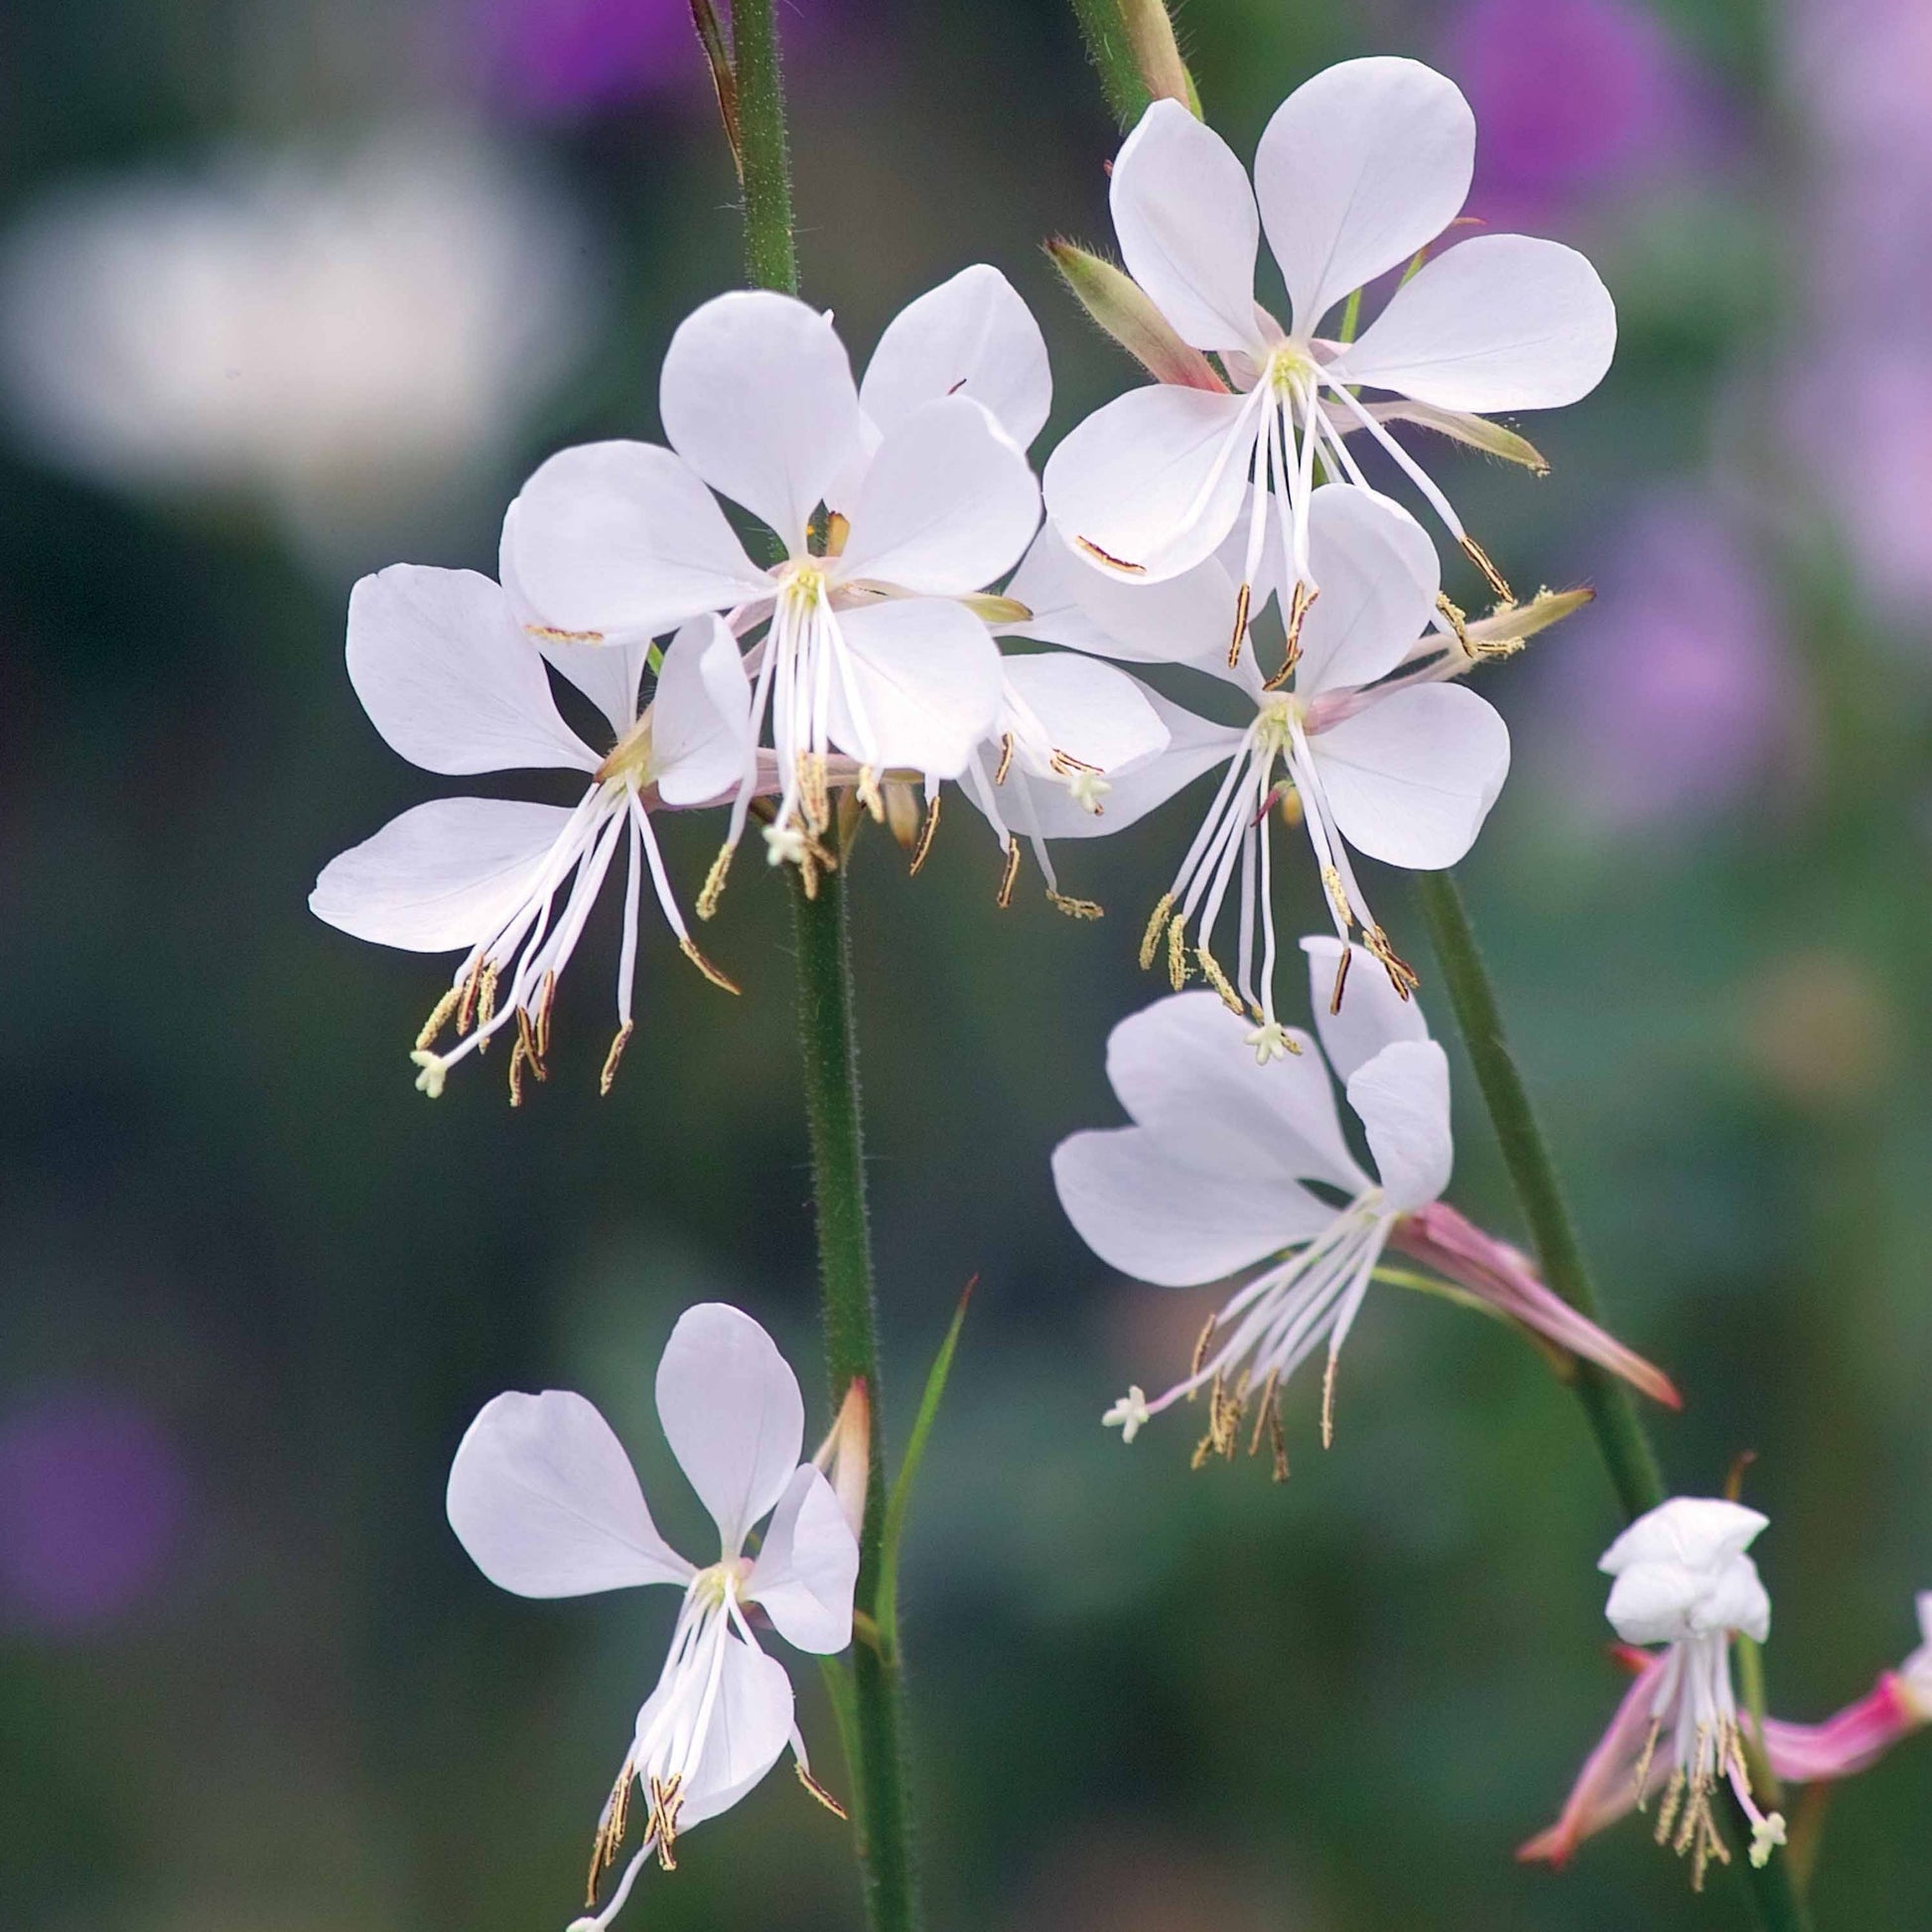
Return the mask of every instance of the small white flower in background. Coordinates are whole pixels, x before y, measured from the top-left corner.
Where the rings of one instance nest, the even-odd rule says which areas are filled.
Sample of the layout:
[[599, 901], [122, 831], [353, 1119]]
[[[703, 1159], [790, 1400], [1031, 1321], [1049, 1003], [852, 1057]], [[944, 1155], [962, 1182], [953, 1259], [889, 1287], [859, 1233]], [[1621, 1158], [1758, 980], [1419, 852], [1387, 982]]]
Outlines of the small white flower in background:
[[[1277, 946], [1272, 892], [1274, 807], [1286, 804], [1306, 826], [1338, 937], [1357, 932], [1405, 997], [1417, 984], [1375, 916], [1349, 855], [1352, 847], [1386, 863], [1426, 871], [1453, 865], [1467, 852], [1507, 777], [1510, 755], [1508, 728], [1487, 700], [1449, 678], [1472, 663], [1466, 628], [1441, 618], [1436, 553], [1418, 523], [1388, 498], [1341, 483], [1315, 488], [1309, 507], [1310, 551], [1325, 584], [1279, 675], [1265, 677], [1248, 636], [1232, 665], [1221, 649], [1187, 660], [1235, 686], [1253, 707], [1243, 727], [1180, 719], [1163, 705], [1171, 747], [1136, 769], [1128, 805], [1140, 810], [1220, 763], [1227, 767], [1204, 820], [1147, 929], [1141, 963], [1151, 966], [1164, 941], [1176, 990], [1196, 964], [1230, 1009], [1252, 1017], [1256, 1051], [1265, 1058], [1285, 1051], [1274, 987]], [[1196, 640], [1226, 606], [1223, 567], [1211, 558], [1175, 583], [1193, 586], [1198, 612], [1187, 635]], [[1230, 975], [1215, 953], [1215, 931], [1238, 880], [1237, 943]], [[1118, 598], [1172, 596], [1173, 585], [1138, 592], [1110, 586]]]
[[590, 237], [574, 208], [472, 136], [393, 133], [348, 154], [233, 152], [195, 176], [144, 175], [58, 189], [24, 214], [0, 245], [0, 387], [13, 420], [48, 456], [80, 473], [128, 488], [241, 492], [271, 497], [304, 540], [331, 558], [421, 516], [425, 497], [465, 488], [467, 473], [501, 454], [524, 414], [581, 356], [599, 308]]
[[[734, 1308], [710, 1303], [685, 1311], [670, 1336], [655, 1379], [657, 1412], [673, 1453], [719, 1529], [720, 1556], [702, 1569], [672, 1550], [656, 1529], [624, 1449], [597, 1410], [582, 1396], [558, 1391], [499, 1395], [480, 1412], [456, 1453], [448, 1488], [448, 1518], [468, 1553], [490, 1581], [525, 1597], [562, 1597], [658, 1583], [681, 1587], [683, 1596], [665, 1664], [636, 1717], [633, 1737], [597, 1827], [587, 1904], [596, 1907], [600, 1878], [621, 1854], [635, 1797], [643, 1805], [642, 1838], [606, 1904], [572, 1928], [605, 1927], [618, 1912], [649, 1856], [671, 1870], [679, 1836], [746, 1797], [789, 1745], [802, 1782], [833, 1810], [839, 1809], [810, 1775], [785, 1668], [761, 1649], [748, 1613], [757, 1611], [798, 1650], [829, 1655], [849, 1645], [859, 1553], [854, 1534], [826, 1477], [800, 1458], [804, 1413], [797, 1380], [762, 1327]], [[744, 1554], [752, 1530], [770, 1515], [756, 1558]]]
[[1752, 1831], [1748, 1857], [1759, 1866], [1786, 1838], [1782, 1815], [1762, 1812], [1753, 1798], [1729, 1665], [1730, 1641], [1739, 1634], [1761, 1643], [1769, 1634], [1770, 1602], [1747, 1549], [1769, 1520], [1763, 1514], [1727, 1500], [1678, 1497], [1641, 1516], [1612, 1543], [1597, 1567], [1614, 1579], [1605, 1614], [1626, 1645], [1665, 1648], [1642, 1660], [1638, 1676], [1587, 1763], [1557, 1826], [1521, 1848], [1518, 1857], [1561, 1863], [1585, 1836], [1661, 1793], [1654, 1838], [1692, 1861], [1693, 1885], [1701, 1890], [1709, 1862], [1730, 1860], [1712, 1805], [1721, 1784], [1727, 1783]]
[[[549, 766], [585, 774], [589, 784], [575, 807], [490, 798], [442, 798], [413, 808], [324, 869], [309, 902], [319, 917], [362, 939], [416, 951], [466, 954], [412, 1053], [422, 1091], [438, 1096], [451, 1067], [513, 1025], [508, 1073], [512, 1105], [520, 1100], [524, 1069], [543, 1079], [555, 991], [621, 846], [627, 883], [617, 992], [618, 1029], [601, 1079], [608, 1092], [630, 1031], [643, 872], [681, 948], [716, 985], [738, 990], [697, 951], [675, 899], [649, 819], [653, 808], [722, 801], [742, 780], [746, 693], [736, 642], [714, 618], [687, 624], [664, 653], [651, 704], [638, 711], [645, 645], [548, 645], [549, 657], [605, 711], [615, 743], [600, 754], [567, 725], [556, 707], [543, 654], [516, 621], [499, 586], [476, 573], [398, 565], [359, 582], [350, 598], [346, 654], [350, 679], [371, 720], [390, 747], [425, 769], [447, 775]], [[440, 1051], [436, 1040], [454, 1024], [458, 1043]]]
[[[832, 857], [820, 842], [831, 821], [827, 778], [834, 752], [857, 760], [857, 793], [879, 815], [888, 769], [956, 778], [1000, 719], [1003, 689], [998, 649], [971, 601], [1019, 560], [1038, 522], [1038, 491], [1022, 448], [1043, 421], [1049, 398], [1036, 326], [1002, 276], [974, 267], [909, 307], [887, 332], [859, 389], [830, 319], [783, 295], [740, 291], [705, 304], [678, 329], [663, 363], [659, 407], [670, 449], [618, 441], [564, 451], [535, 472], [504, 520], [503, 582], [527, 617], [550, 635], [608, 645], [647, 638], [704, 613], [722, 613], [737, 635], [766, 624], [746, 665], [756, 681], [743, 757], [749, 778], [759, 730], [767, 716], [781, 788], [767, 856], [802, 866], [808, 887]], [[777, 538], [784, 560], [767, 568], [752, 560], [727, 521], [713, 490], [755, 514]], [[750, 806], [750, 784], [741, 789], [724, 849], [698, 908], [710, 912]]]
[[[1147, 582], [1174, 575], [1212, 555], [1248, 508], [1241, 585], [1258, 583], [1271, 520], [1278, 531], [1280, 587], [1293, 639], [1324, 580], [1310, 552], [1309, 505], [1317, 473], [1364, 483], [1345, 436], [1363, 430], [1389, 453], [1503, 597], [1508, 589], [1438, 486], [1353, 390], [1385, 390], [1405, 400], [1400, 412], [1476, 440], [1488, 426], [1467, 424], [1470, 413], [1561, 406], [1587, 395], [1608, 367], [1615, 342], [1614, 306], [1587, 260], [1562, 244], [1511, 234], [1480, 235], [1449, 249], [1414, 273], [1352, 343], [1318, 333], [1341, 301], [1419, 254], [1454, 221], [1472, 179], [1475, 127], [1467, 102], [1449, 79], [1412, 61], [1378, 58], [1345, 62], [1311, 78], [1278, 109], [1258, 145], [1253, 184], [1227, 145], [1174, 100], [1154, 101], [1116, 160], [1110, 189], [1115, 227], [1127, 269], [1184, 345], [1220, 354], [1233, 391], [1197, 356], [1192, 379], [1157, 382], [1109, 402], [1058, 446], [1044, 473], [1048, 514], [1096, 568]], [[1292, 304], [1286, 329], [1254, 300], [1257, 253], [1264, 224]], [[1246, 591], [1235, 602], [1231, 649], [1250, 615]]]
[[[1322, 1440], [1331, 1440], [1333, 1377], [1340, 1350], [1386, 1246], [1424, 1262], [1467, 1300], [1563, 1349], [1591, 1359], [1671, 1407], [1679, 1401], [1669, 1379], [1562, 1302], [1515, 1252], [1440, 1202], [1452, 1166], [1448, 1062], [1414, 999], [1404, 1000], [1362, 947], [1349, 949], [1358, 979], [1338, 1012], [1327, 997], [1344, 955], [1340, 943], [1324, 936], [1304, 939], [1321, 1050], [1304, 1033], [1284, 1031], [1275, 1064], [1259, 1062], [1243, 1024], [1206, 991], [1172, 995], [1119, 1025], [1108, 1040], [1108, 1077], [1134, 1125], [1073, 1135], [1054, 1152], [1053, 1173], [1063, 1209], [1091, 1250], [1127, 1275], [1162, 1286], [1198, 1286], [1240, 1273], [1244, 1279], [1203, 1333], [1189, 1374], [1153, 1401], [1137, 1386], [1102, 1418], [1130, 1443], [1154, 1415], [1208, 1388], [1207, 1430], [1195, 1455], [1232, 1457], [1245, 1409], [1258, 1404], [1248, 1453], [1271, 1439], [1278, 1477], [1287, 1470], [1278, 1400], [1291, 1374], [1326, 1342]], [[1377, 1172], [1371, 1177], [1350, 1153], [1335, 1104], [1331, 1072], [1361, 1125]], [[1313, 1192], [1311, 1180], [1345, 1197], [1342, 1206]]]

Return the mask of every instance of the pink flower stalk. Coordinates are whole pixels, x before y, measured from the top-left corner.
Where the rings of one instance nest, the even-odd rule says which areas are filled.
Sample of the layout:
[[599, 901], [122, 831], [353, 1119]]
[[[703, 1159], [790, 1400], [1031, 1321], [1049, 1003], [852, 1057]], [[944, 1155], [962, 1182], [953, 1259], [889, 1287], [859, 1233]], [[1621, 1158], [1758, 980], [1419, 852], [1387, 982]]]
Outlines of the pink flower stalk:
[[1575, 1310], [1541, 1281], [1528, 1257], [1513, 1246], [1481, 1230], [1446, 1202], [1437, 1199], [1413, 1210], [1396, 1223], [1388, 1245], [1444, 1276], [1483, 1306], [1569, 1353], [1592, 1361], [1665, 1406], [1681, 1410], [1682, 1397], [1664, 1373]]

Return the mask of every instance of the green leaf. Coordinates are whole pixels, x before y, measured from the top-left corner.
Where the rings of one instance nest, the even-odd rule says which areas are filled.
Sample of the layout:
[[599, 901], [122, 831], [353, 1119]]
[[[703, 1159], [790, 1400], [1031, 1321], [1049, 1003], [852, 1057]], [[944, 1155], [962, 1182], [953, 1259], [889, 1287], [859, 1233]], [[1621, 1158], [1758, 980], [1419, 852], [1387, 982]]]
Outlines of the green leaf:
[[979, 1277], [973, 1276], [963, 1292], [945, 1337], [929, 1371], [921, 1400], [887, 1507], [881, 1545], [879, 1587], [875, 1605], [882, 1655], [890, 1661], [897, 1653], [897, 1587], [900, 1549], [912, 1486], [943, 1395], [966, 1313]]

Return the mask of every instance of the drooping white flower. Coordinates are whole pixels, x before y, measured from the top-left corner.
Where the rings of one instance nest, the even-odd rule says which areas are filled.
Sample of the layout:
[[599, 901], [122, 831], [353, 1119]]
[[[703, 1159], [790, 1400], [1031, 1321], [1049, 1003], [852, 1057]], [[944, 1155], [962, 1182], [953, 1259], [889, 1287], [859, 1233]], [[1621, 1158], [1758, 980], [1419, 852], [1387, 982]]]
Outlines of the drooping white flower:
[[[1425, 249], [1454, 220], [1472, 178], [1475, 129], [1467, 102], [1449, 80], [1413, 61], [1378, 58], [1345, 62], [1311, 77], [1279, 108], [1260, 141], [1252, 183], [1227, 145], [1176, 101], [1155, 101], [1117, 157], [1110, 192], [1116, 231], [1128, 270], [1184, 344], [1220, 354], [1232, 390], [1159, 381], [1108, 403], [1059, 445], [1044, 473], [1048, 514], [1096, 568], [1147, 582], [1178, 574], [1213, 553], [1248, 508], [1241, 585], [1258, 583], [1271, 520], [1278, 531], [1280, 588], [1293, 639], [1324, 581], [1310, 551], [1309, 503], [1318, 476], [1364, 483], [1345, 437], [1358, 429], [1384, 446], [1503, 597], [1508, 589], [1435, 483], [1354, 390], [1386, 390], [1425, 414], [1549, 408], [1579, 400], [1603, 376], [1615, 345], [1614, 306], [1587, 259], [1561, 244], [1513, 234], [1480, 235], [1449, 249], [1414, 273], [1353, 342], [1320, 333], [1340, 302]], [[1256, 256], [1263, 226], [1291, 298], [1286, 328], [1254, 300]], [[1248, 594], [1235, 602], [1231, 649], [1248, 620]]]
[[[607, 646], [648, 638], [703, 613], [723, 613], [736, 634], [766, 626], [746, 667], [757, 678], [741, 761], [750, 779], [760, 722], [768, 718], [781, 788], [768, 856], [813, 868], [830, 860], [819, 842], [830, 821], [827, 762], [836, 752], [856, 759], [858, 793], [877, 813], [888, 768], [955, 778], [996, 723], [1003, 695], [998, 648], [968, 601], [1014, 565], [1038, 523], [1038, 492], [1016, 433], [1035, 434], [1044, 416], [1043, 355], [1032, 360], [1025, 307], [993, 270], [973, 270], [913, 305], [882, 342], [861, 392], [830, 319], [787, 297], [760, 291], [732, 293], [703, 306], [675, 333], [661, 372], [660, 411], [670, 449], [620, 441], [563, 451], [534, 473], [504, 520], [503, 582], [545, 634]], [[752, 560], [727, 521], [713, 490], [750, 511], [775, 535], [783, 560], [767, 567]], [[698, 909], [709, 911], [750, 809], [749, 783], [739, 793], [724, 851]]]
[[[599, 1882], [625, 1843], [634, 1791], [644, 1807], [642, 1839], [603, 1908], [573, 1922], [572, 1932], [605, 1927], [621, 1908], [648, 1857], [673, 1869], [678, 1836], [747, 1796], [789, 1745], [802, 1780], [821, 1801], [838, 1810], [810, 1774], [785, 1668], [761, 1649], [749, 1613], [757, 1612], [800, 1651], [831, 1655], [849, 1644], [859, 1551], [838, 1499], [820, 1471], [801, 1461], [803, 1409], [797, 1381], [763, 1328], [734, 1308], [712, 1303], [687, 1310], [673, 1329], [656, 1377], [656, 1406], [670, 1449], [719, 1529], [720, 1555], [702, 1568], [679, 1556], [658, 1533], [624, 1449], [593, 1404], [571, 1392], [504, 1393], [484, 1406], [459, 1446], [448, 1482], [448, 1519], [465, 1548], [490, 1582], [523, 1596], [550, 1598], [662, 1583], [684, 1593], [664, 1665], [635, 1719], [633, 1736], [597, 1827], [587, 1904], [596, 1908]], [[756, 1558], [744, 1554], [749, 1534], [769, 1515]]]
[[[1310, 546], [1324, 585], [1279, 674], [1265, 676], [1248, 635], [1232, 665], [1220, 650], [1188, 660], [1235, 686], [1253, 708], [1243, 726], [1180, 721], [1164, 707], [1171, 748], [1136, 770], [1127, 805], [1141, 809], [1218, 764], [1226, 767], [1202, 825], [1147, 928], [1141, 963], [1151, 965], [1164, 942], [1176, 989], [1196, 965], [1231, 1009], [1252, 1017], [1254, 1048], [1264, 1059], [1286, 1051], [1274, 987], [1277, 946], [1272, 888], [1274, 808], [1285, 803], [1305, 824], [1338, 938], [1357, 934], [1405, 996], [1417, 983], [1376, 918], [1351, 859], [1351, 848], [1389, 864], [1425, 871], [1450, 866], [1464, 856], [1500, 791], [1511, 757], [1507, 727], [1485, 699], [1445, 675], [1471, 662], [1451, 623], [1440, 630], [1436, 553], [1418, 524], [1388, 498], [1364, 489], [1329, 483], [1313, 490], [1309, 507]], [[1186, 576], [1210, 624], [1226, 579], [1211, 559]], [[1239, 908], [1231, 974], [1216, 955], [1216, 931], [1232, 893]], [[1115, 588], [1121, 598], [1173, 594], [1166, 585], [1143, 592]]]
[[15, 421], [57, 462], [120, 486], [263, 496], [330, 559], [419, 515], [503, 452], [526, 410], [582, 355], [598, 314], [591, 238], [574, 207], [471, 134], [421, 129], [384, 134], [345, 154], [232, 151], [196, 175], [151, 174], [62, 187], [25, 210], [0, 245], [0, 390]]
[[1598, 1568], [1614, 1579], [1605, 1613], [1624, 1644], [1663, 1649], [1640, 1661], [1639, 1675], [1584, 1770], [1558, 1825], [1523, 1847], [1519, 1857], [1561, 1863], [1584, 1837], [1662, 1792], [1654, 1837], [1692, 1860], [1693, 1885], [1701, 1889], [1710, 1861], [1730, 1862], [1713, 1807], [1721, 1784], [1727, 1783], [1752, 1830], [1750, 1861], [1760, 1866], [1786, 1838], [1783, 1817], [1759, 1810], [1752, 1793], [1729, 1664], [1730, 1640], [1739, 1633], [1761, 1643], [1768, 1636], [1771, 1604], [1747, 1549], [1769, 1520], [1757, 1511], [1721, 1499], [1678, 1497], [1641, 1516], [1605, 1551]]
[[[1321, 1048], [1300, 1031], [1285, 1031], [1277, 1062], [1258, 1062], [1245, 1029], [1207, 992], [1173, 994], [1118, 1025], [1108, 1040], [1108, 1076], [1133, 1125], [1073, 1135], [1054, 1152], [1053, 1173], [1063, 1208], [1090, 1249], [1127, 1275], [1162, 1286], [1197, 1286], [1239, 1273], [1245, 1277], [1204, 1332], [1188, 1374], [1152, 1402], [1137, 1386], [1103, 1418], [1130, 1443], [1150, 1417], [1208, 1387], [1208, 1429], [1196, 1457], [1232, 1454], [1245, 1408], [1259, 1405], [1248, 1452], [1272, 1438], [1278, 1472], [1286, 1471], [1277, 1401], [1290, 1375], [1326, 1342], [1323, 1442], [1331, 1433], [1334, 1364], [1385, 1248], [1392, 1245], [1447, 1279], [1465, 1298], [1558, 1347], [1596, 1362], [1671, 1407], [1678, 1396], [1665, 1376], [1553, 1295], [1519, 1254], [1440, 1202], [1452, 1167], [1447, 1060], [1414, 999], [1404, 999], [1359, 946], [1349, 949], [1359, 973], [1338, 1010], [1327, 997], [1344, 954], [1339, 942], [1323, 936], [1304, 939]], [[1348, 1149], [1329, 1076], [1341, 1083], [1375, 1165], [1371, 1176]]]
[[[350, 597], [346, 654], [350, 679], [374, 726], [394, 750], [425, 769], [447, 775], [549, 766], [581, 773], [588, 783], [575, 807], [481, 797], [442, 798], [410, 809], [324, 869], [309, 903], [319, 917], [360, 938], [419, 952], [463, 951], [464, 958], [416, 1042], [417, 1087], [439, 1096], [450, 1068], [511, 1026], [510, 1097], [518, 1102], [524, 1069], [543, 1079], [555, 992], [621, 848], [625, 856], [624, 921], [617, 987], [618, 1029], [601, 1079], [608, 1092], [631, 1027], [643, 872], [681, 948], [715, 985], [737, 990], [695, 947], [671, 889], [649, 817], [654, 808], [721, 801], [742, 781], [746, 692], [736, 641], [714, 617], [685, 625], [664, 653], [650, 704], [638, 709], [646, 646], [548, 643], [549, 656], [605, 713], [615, 742], [595, 751], [560, 716], [541, 653], [495, 583], [476, 573], [398, 565], [360, 581]], [[436, 1041], [453, 1023], [459, 1039], [444, 1051]]]

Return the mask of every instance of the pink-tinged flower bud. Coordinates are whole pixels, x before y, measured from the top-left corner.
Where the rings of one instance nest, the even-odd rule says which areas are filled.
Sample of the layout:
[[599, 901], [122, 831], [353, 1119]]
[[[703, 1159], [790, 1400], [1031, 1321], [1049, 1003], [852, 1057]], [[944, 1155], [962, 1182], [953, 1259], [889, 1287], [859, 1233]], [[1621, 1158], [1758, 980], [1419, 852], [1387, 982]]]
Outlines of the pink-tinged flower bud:
[[1682, 1408], [1681, 1397], [1666, 1375], [1572, 1308], [1539, 1279], [1527, 1255], [1483, 1231], [1440, 1199], [1409, 1212], [1397, 1224], [1389, 1244], [1438, 1272], [1489, 1309], [1563, 1350], [1593, 1362], [1669, 1408]]
[[871, 1414], [868, 1384], [862, 1376], [851, 1381], [833, 1427], [812, 1459], [814, 1466], [827, 1477], [855, 1538], [862, 1533], [870, 1471]]
[[1868, 1694], [1814, 1725], [1767, 1719], [1763, 1727], [1767, 1757], [1780, 1778], [1803, 1782], [1842, 1778], [1866, 1769], [1901, 1739], [1932, 1724], [1932, 1592], [1920, 1592], [1916, 1602], [1923, 1641], [1896, 1671], [1882, 1671]]
[[1152, 301], [1124, 271], [1102, 257], [1063, 238], [1048, 241], [1046, 250], [1068, 288], [1097, 325], [1140, 362], [1159, 382], [1224, 393], [1226, 386], [1204, 354], [1184, 342]]
[[1200, 105], [1197, 90], [1178, 49], [1167, 0], [1117, 0], [1120, 20], [1144, 83], [1153, 99], [1173, 98], [1182, 103], [1199, 119]]

